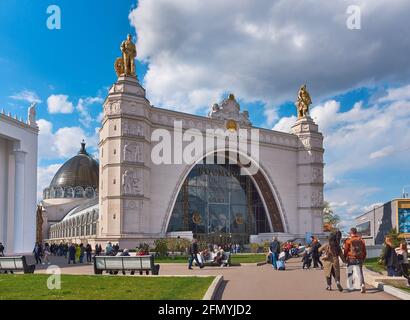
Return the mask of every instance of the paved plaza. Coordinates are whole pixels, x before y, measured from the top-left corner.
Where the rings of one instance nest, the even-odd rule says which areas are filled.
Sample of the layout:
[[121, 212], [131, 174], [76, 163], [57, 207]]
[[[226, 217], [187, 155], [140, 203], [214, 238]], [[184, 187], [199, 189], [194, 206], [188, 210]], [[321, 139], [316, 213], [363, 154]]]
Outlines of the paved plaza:
[[[244, 264], [240, 266], [226, 267], [205, 267], [204, 269], [194, 268], [194, 270], [188, 270], [186, 264], [175, 263], [171, 264], [161, 264], [160, 271], [160, 275], [223, 275], [224, 281], [217, 293], [216, 299], [227, 300], [231, 299], [236, 300], [275, 300], [282, 299], [305, 300], [363, 300], [367, 299], [374, 300], [392, 300], [396, 298], [367, 284], [367, 293], [362, 295], [359, 291], [349, 292], [347, 290], [340, 292], [334, 290], [330, 292], [325, 290], [325, 282], [322, 270], [301, 270], [301, 264], [300, 259], [291, 259], [287, 264], [287, 271], [274, 271], [270, 265], [257, 266], [256, 264]], [[62, 266], [62, 274], [93, 274], [93, 268], [92, 264], [74, 265], [67, 265], [64, 259], [53, 257], [53, 263]], [[345, 269], [341, 270], [342, 284], [345, 288], [346, 281]], [[37, 268], [36, 273], [45, 273], [45, 266], [42, 265]]]

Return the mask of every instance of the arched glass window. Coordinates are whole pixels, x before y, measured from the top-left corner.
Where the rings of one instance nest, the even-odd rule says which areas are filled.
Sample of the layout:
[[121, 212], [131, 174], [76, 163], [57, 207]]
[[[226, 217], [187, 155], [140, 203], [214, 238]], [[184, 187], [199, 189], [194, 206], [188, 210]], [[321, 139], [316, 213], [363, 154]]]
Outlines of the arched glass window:
[[63, 188], [61, 187], [56, 187], [54, 191], [54, 197], [57, 198], [62, 198], [63, 196]]
[[81, 187], [76, 187], [75, 190], [75, 198], [83, 198], [84, 196], [84, 189]]
[[73, 198], [74, 196], [74, 191], [72, 187], [67, 187], [65, 191], [64, 196], [66, 198]]
[[248, 243], [250, 236], [254, 234], [272, 232], [262, 200], [250, 176], [240, 174], [240, 166], [233, 164], [196, 164], [188, 175], [182, 186], [175, 203], [167, 232], [178, 231], [192, 231], [198, 238], [211, 243]]
[[93, 198], [95, 196], [94, 189], [91, 187], [87, 187], [85, 190], [86, 197], [89, 198]]

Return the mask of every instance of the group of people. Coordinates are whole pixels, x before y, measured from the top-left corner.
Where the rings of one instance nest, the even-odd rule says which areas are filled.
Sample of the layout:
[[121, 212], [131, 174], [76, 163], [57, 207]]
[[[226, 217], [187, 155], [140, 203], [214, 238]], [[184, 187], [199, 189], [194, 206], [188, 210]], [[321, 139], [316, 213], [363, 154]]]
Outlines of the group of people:
[[409, 271], [408, 250], [407, 245], [405, 241], [400, 242], [398, 247], [393, 246], [393, 241], [391, 237], [387, 236], [385, 239], [385, 247], [382, 258], [383, 262], [386, 267], [388, 276], [403, 276], [407, 279], [409, 287], [410, 285]]
[[[223, 261], [227, 259], [226, 253], [224, 249], [221, 245], [212, 244], [208, 244], [207, 248], [201, 251], [199, 249], [198, 243], [197, 239], [193, 239], [191, 244], [188, 248], [188, 269], [192, 269], [193, 263], [195, 261], [198, 267], [202, 269], [206, 261], [211, 261], [217, 265], [224, 266]], [[232, 248], [230, 245], [228, 248]]]
[[84, 257], [86, 257], [87, 262], [91, 262], [92, 258], [92, 248], [90, 244], [85, 245], [82, 243], [78, 244], [70, 243], [72, 244], [65, 243], [55, 244], [43, 243], [36, 242], [34, 248], [32, 252], [35, 258], [36, 264], [51, 264], [50, 260], [50, 256], [60, 256], [64, 257], [68, 260], [68, 264], [79, 262], [80, 263], [84, 263]]
[[[355, 269], [359, 274], [361, 292], [364, 293], [366, 289], [365, 286], [362, 268], [366, 255], [366, 250], [365, 243], [358, 234], [356, 228], [350, 229], [350, 237], [344, 242], [343, 249], [340, 244], [342, 235], [340, 231], [333, 233], [329, 236], [328, 243], [321, 245], [318, 239], [312, 236], [310, 244], [304, 248], [302, 262], [303, 262], [302, 269], [310, 269], [313, 260], [313, 268], [320, 268], [324, 270], [325, 277], [327, 286], [325, 290], [332, 290], [332, 278], [336, 280], [336, 285], [339, 291], [344, 291], [340, 283], [340, 267], [339, 258], [347, 264], [348, 279], [353, 279], [353, 270]], [[282, 247], [275, 236], [270, 245], [269, 252], [273, 269], [278, 270], [285, 270], [284, 265], [289, 256], [285, 252], [285, 250], [289, 252], [292, 250], [293, 246], [286, 242]], [[349, 287], [349, 290], [353, 288]]]

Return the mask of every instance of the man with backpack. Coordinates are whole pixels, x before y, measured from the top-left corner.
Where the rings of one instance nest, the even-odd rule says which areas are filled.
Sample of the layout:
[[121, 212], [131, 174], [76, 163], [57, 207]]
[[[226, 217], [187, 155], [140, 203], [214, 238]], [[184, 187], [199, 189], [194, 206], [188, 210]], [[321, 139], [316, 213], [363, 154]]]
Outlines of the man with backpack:
[[365, 293], [366, 291], [363, 273], [362, 267], [364, 262], [366, 258], [366, 250], [365, 243], [361, 237], [357, 233], [357, 228], [351, 228], [350, 233], [350, 237], [345, 241], [344, 250], [344, 256], [347, 262], [348, 284], [349, 291], [352, 287], [353, 271], [356, 270], [359, 274], [361, 290], [361, 293]]

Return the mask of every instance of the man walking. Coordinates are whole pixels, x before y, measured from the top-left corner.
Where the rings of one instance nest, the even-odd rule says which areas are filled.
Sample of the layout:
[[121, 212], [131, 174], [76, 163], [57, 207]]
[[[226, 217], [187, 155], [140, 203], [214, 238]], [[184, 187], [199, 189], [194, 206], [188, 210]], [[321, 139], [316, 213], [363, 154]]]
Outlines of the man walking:
[[270, 249], [272, 266], [274, 270], [277, 270], [277, 261], [280, 251], [280, 244], [276, 237], [273, 237], [273, 240], [270, 245]]
[[42, 263], [41, 258], [42, 254], [42, 250], [41, 243], [40, 245], [37, 241], [35, 244], [34, 250], [33, 248], [33, 252], [36, 262], [36, 264], [40, 264]]
[[350, 233], [350, 237], [345, 241], [344, 252], [344, 256], [347, 262], [348, 287], [349, 291], [353, 289], [353, 271], [356, 270], [359, 274], [361, 290], [361, 293], [365, 293], [366, 291], [363, 273], [362, 267], [364, 262], [366, 258], [366, 250], [365, 243], [362, 239], [357, 233], [357, 228], [351, 228]]
[[199, 252], [198, 246], [197, 239], [193, 239], [192, 242], [192, 243], [188, 250], [190, 251], [188, 252], [190, 256], [189, 259], [189, 264], [188, 269], [192, 269], [192, 265], [194, 260], [196, 261], [197, 265], [201, 268], [205, 267], [204, 266], [203, 264], [199, 262], [197, 255]]

